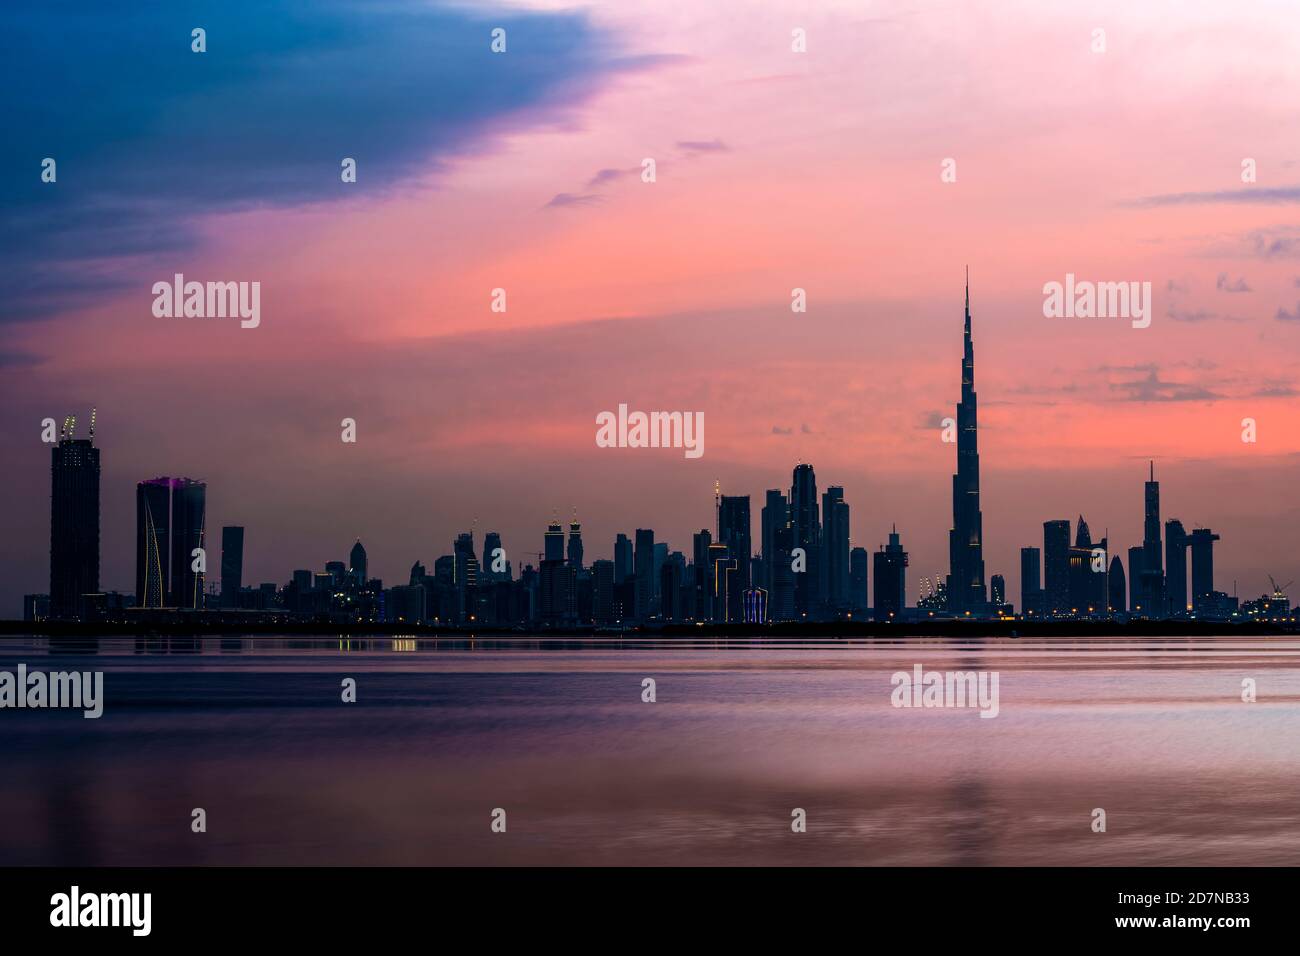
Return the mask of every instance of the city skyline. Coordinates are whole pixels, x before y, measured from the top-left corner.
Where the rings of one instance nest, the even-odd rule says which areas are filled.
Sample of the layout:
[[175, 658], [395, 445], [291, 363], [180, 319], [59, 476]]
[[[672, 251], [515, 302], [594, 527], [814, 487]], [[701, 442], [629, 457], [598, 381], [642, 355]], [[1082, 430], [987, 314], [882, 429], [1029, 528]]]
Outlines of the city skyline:
[[[1221, 536], [1202, 526], [1187, 534], [1180, 520], [1169, 518], [1163, 551], [1160, 490], [1152, 459], [1143, 493], [1143, 541], [1128, 549], [1128, 563], [1111, 551], [1109, 531], [1097, 542], [1080, 512], [1072, 546], [1069, 520], [1044, 520], [1041, 552], [1033, 545], [1020, 548], [1020, 606], [1015, 607], [1002, 572], [991, 575], [992, 595], [985, 591], [970, 282], [966, 274], [960, 391], [955, 418], [944, 419], [943, 442], [955, 447], [948, 574], [923, 583], [914, 609], [907, 602], [906, 573], [910, 558], [895, 524], [875, 553], [851, 543], [850, 505], [841, 486], [827, 486], [819, 505], [816, 472], [809, 462], [794, 465], [788, 493], [768, 488], [760, 516], [761, 552], [753, 552], [750, 495], [724, 495], [714, 482], [714, 523], [694, 534], [692, 551], [674, 550], [650, 528], [637, 528], [630, 561], [620, 550], [630, 539], [619, 533], [610, 556], [588, 563], [576, 509], [567, 529], [553, 517], [533, 564], [526, 549], [511, 562], [499, 531], [485, 531], [481, 560], [475, 544], [476, 529], [457, 533], [451, 554], [436, 558], [431, 576], [417, 557], [406, 584], [368, 577], [369, 557], [359, 537], [346, 561], [326, 560], [323, 573], [297, 568], [284, 588], [276, 580], [241, 589], [245, 527], [222, 525], [219, 589], [204, 590], [207, 554], [205, 482], [164, 476], [136, 484], [136, 584], [133, 595], [72, 604], [76, 583], [99, 580], [99, 554], [91, 562], [87, 542], [99, 540], [99, 450], [93, 443], [97, 410], [92, 410], [90, 439], [74, 439], [75, 416], [67, 416], [52, 451], [50, 581], [46, 612], [57, 618], [85, 617], [126, 607], [285, 611], [301, 614], [349, 614], [359, 619], [566, 626], [698, 621], [741, 623], [921, 618], [927, 616], [1052, 618], [1103, 616], [1234, 618], [1239, 612], [1239, 596], [1218, 590], [1213, 570], [1213, 545]], [[39, 595], [24, 596], [24, 613], [37, 614]], [[1270, 574], [1273, 601], [1284, 597]]]

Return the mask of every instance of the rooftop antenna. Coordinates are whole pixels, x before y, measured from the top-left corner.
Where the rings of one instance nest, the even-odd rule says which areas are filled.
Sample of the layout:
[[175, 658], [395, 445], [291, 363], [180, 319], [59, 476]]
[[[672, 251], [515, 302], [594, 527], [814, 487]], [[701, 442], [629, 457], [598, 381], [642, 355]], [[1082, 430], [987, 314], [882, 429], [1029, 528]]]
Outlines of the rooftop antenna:
[[92, 407], [92, 412], [90, 422], [89, 436], [92, 443], [94, 439], [95, 425], [97, 412], [97, 408]]

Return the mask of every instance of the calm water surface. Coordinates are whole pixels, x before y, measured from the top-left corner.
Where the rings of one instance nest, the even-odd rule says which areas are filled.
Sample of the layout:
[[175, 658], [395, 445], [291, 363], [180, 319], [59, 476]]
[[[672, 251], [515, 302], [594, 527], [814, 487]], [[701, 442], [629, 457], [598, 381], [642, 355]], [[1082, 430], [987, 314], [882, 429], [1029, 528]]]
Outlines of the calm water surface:
[[[42, 639], [0, 639], [0, 669], [104, 670], [107, 703], [101, 720], [83, 720], [79, 711], [0, 710], [0, 864], [407, 864], [1300, 865], [1300, 641], [1290, 639], [908, 640], [805, 644], [446, 642], [259, 639], [105, 640], [64, 646]], [[894, 709], [890, 675], [919, 663], [927, 669], [998, 671], [1001, 713], [983, 720], [974, 709]], [[341, 703], [342, 678], [358, 681], [358, 703]], [[189, 830], [194, 807], [207, 810], [208, 833]], [[808, 832], [790, 832], [794, 807], [807, 810]], [[491, 811], [507, 811], [507, 833], [490, 832]], [[1258, 702], [1242, 703], [1242, 679], [1257, 681]], [[1106, 809], [1107, 833], [1091, 831], [1092, 809]], [[657, 681], [657, 702], [641, 702], [644, 677]]]

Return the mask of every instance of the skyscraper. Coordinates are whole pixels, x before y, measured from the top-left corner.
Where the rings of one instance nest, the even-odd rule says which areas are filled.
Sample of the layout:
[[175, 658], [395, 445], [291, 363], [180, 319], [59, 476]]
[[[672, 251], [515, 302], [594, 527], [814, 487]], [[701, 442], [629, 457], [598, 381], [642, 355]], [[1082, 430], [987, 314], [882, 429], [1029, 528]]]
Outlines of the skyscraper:
[[815, 474], [812, 465], [800, 463], [794, 468], [790, 498], [790, 526], [792, 530], [792, 550], [801, 549], [803, 553], [802, 571], [793, 573], [794, 599], [794, 611], [796, 619], [806, 619], [815, 616], [820, 604], [819, 572], [821, 545], [821, 530], [819, 518]]
[[1185, 616], [1189, 605], [1188, 598], [1187, 559], [1188, 537], [1182, 523], [1177, 519], [1170, 519], [1165, 526], [1166, 570], [1166, 590], [1168, 605], [1168, 612], [1173, 616]]
[[744, 592], [750, 588], [752, 554], [750, 504], [749, 496], [732, 496], [722, 495], [719, 500], [718, 513], [718, 541], [726, 546], [729, 554], [736, 562], [735, 570], [728, 578], [728, 621], [742, 621], [744, 613]]
[[1112, 614], [1126, 614], [1126, 581], [1124, 569], [1119, 555], [1115, 555], [1111, 560], [1108, 575], [1108, 609]]
[[982, 519], [979, 496], [979, 460], [977, 442], [977, 402], [974, 384], [974, 362], [971, 315], [969, 305], [969, 281], [967, 277], [961, 391], [961, 397], [956, 410], [957, 444], [957, 469], [952, 481], [953, 513], [953, 527], [950, 531], [950, 572], [947, 582], [949, 610], [955, 613], [980, 613], [986, 606], [985, 572], [982, 551]]
[[901, 545], [900, 537], [895, 526], [889, 536], [889, 542], [873, 555], [873, 579], [875, 599], [874, 617], [878, 620], [900, 620], [905, 608], [905, 570], [908, 565], [908, 555]]
[[1213, 552], [1213, 543], [1221, 538], [1207, 528], [1195, 528], [1189, 536], [1191, 555], [1191, 578], [1193, 605], [1198, 614], [1203, 613], [1203, 607], [1212, 596], [1214, 591]]
[[656, 589], [654, 578], [655, 554], [654, 530], [650, 529], [636, 529], [634, 558], [636, 586], [635, 595], [636, 600], [635, 615], [638, 620], [644, 622], [654, 614], [653, 601]]
[[76, 616], [81, 595], [99, 591], [100, 453], [93, 445], [95, 414], [92, 410], [89, 439], [75, 440], [75, 415], [65, 419], [58, 444], [52, 448], [51, 475], [50, 615], [55, 618], [68, 618]]
[[147, 608], [172, 607], [193, 609], [201, 607], [205, 573], [201, 570], [195, 550], [204, 548], [206, 484], [187, 478], [158, 477], [137, 484], [137, 523], [136, 600], [138, 606]]
[[565, 557], [565, 541], [563, 527], [558, 521], [552, 521], [548, 526], [544, 536], [544, 560], [551, 561], [563, 561]]
[[[1140, 578], [1144, 609], [1149, 617], [1162, 617], [1165, 612], [1165, 594], [1161, 537], [1159, 484], [1154, 478], [1153, 460], [1150, 464], [1150, 479], [1145, 483], [1144, 496], [1144, 529], [1143, 558]], [[1134, 570], [1130, 567], [1130, 576]]]
[[1044, 522], [1044, 606], [1043, 611], [1044, 615], [1062, 614], [1070, 610], [1069, 596], [1070, 526], [1068, 520], [1053, 520]]
[[1026, 547], [1021, 549], [1021, 614], [1027, 616], [1031, 614], [1042, 615], [1041, 551], [1035, 547]]
[[994, 574], [990, 579], [990, 583], [991, 603], [996, 606], [1001, 606], [1006, 603], [1005, 592], [1005, 582], [1004, 577], [1000, 574]]
[[844, 500], [842, 487], [830, 486], [823, 495], [822, 502], [823, 532], [822, 536], [821, 589], [826, 607], [832, 614], [848, 610], [850, 539], [850, 508]]
[[366, 550], [358, 538], [350, 552], [348, 574], [357, 588], [363, 588], [368, 580], [367, 575], [368, 571]]
[[1129, 610], [1130, 614], [1151, 617], [1145, 602], [1142, 579], [1142, 566], [1145, 552], [1143, 546], [1133, 546], [1128, 549], [1129, 566], [1128, 564]]
[[237, 608], [239, 604], [239, 593], [242, 587], [242, 574], [244, 539], [244, 528], [240, 526], [223, 526], [222, 531], [221, 576], [221, 605], [225, 608]]
[[856, 616], [865, 616], [870, 607], [868, 599], [868, 584], [871, 566], [869, 553], [862, 547], [854, 547], [850, 554], [850, 579], [849, 604], [852, 611]]
[[[508, 581], [511, 577], [509, 561], [499, 560], [505, 558], [505, 553], [501, 541], [500, 532], [490, 531], [485, 533], [484, 546], [479, 576], [481, 580], [489, 582], [494, 581]], [[501, 570], [494, 569], [499, 563]]]
[[584, 551], [581, 535], [581, 525], [575, 518], [569, 525], [569, 536], [567, 546], [567, 553], [568, 563], [577, 571], [582, 571]]
[[765, 504], [761, 511], [761, 564], [762, 572], [757, 583], [770, 591], [774, 588], [774, 569], [777, 530], [786, 526], [789, 520], [789, 505], [786, 496], [779, 489], [768, 489], [765, 494]]
[[614, 549], [614, 581], [616, 585], [620, 584], [634, 576], [634, 561], [632, 541], [624, 534], [618, 533], [616, 539]]

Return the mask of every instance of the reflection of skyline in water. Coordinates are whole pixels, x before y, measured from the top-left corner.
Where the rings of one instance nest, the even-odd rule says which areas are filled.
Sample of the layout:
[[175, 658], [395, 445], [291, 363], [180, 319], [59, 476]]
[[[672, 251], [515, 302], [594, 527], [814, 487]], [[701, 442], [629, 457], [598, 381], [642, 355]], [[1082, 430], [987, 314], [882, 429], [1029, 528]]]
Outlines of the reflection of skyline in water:
[[[1115, 641], [866, 641], [850, 646], [703, 642], [696, 649], [636, 642], [438, 641], [386, 637], [319, 639], [154, 638], [0, 643], [0, 668], [104, 669], [106, 716], [93, 722], [65, 712], [2, 711], [0, 810], [7, 822], [0, 864], [581, 863], [612, 864], [1296, 864], [1300, 858], [1300, 784], [1292, 728], [1300, 701], [1300, 642], [1288, 640]], [[890, 674], [919, 662], [928, 670], [998, 670], [1002, 712], [990, 721], [971, 710], [895, 710], [889, 706]], [[487, 813], [497, 805], [509, 810], [508, 835], [490, 834]], [[1108, 833], [1092, 834], [1090, 812], [1096, 805], [1108, 809]], [[358, 679], [358, 704], [338, 700], [343, 676]], [[1241, 678], [1258, 680], [1259, 703], [1240, 702]], [[642, 677], [657, 678], [658, 703], [640, 703]], [[807, 809], [808, 833], [790, 833], [790, 809]], [[190, 811], [208, 810], [209, 833], [190, 832]]]

